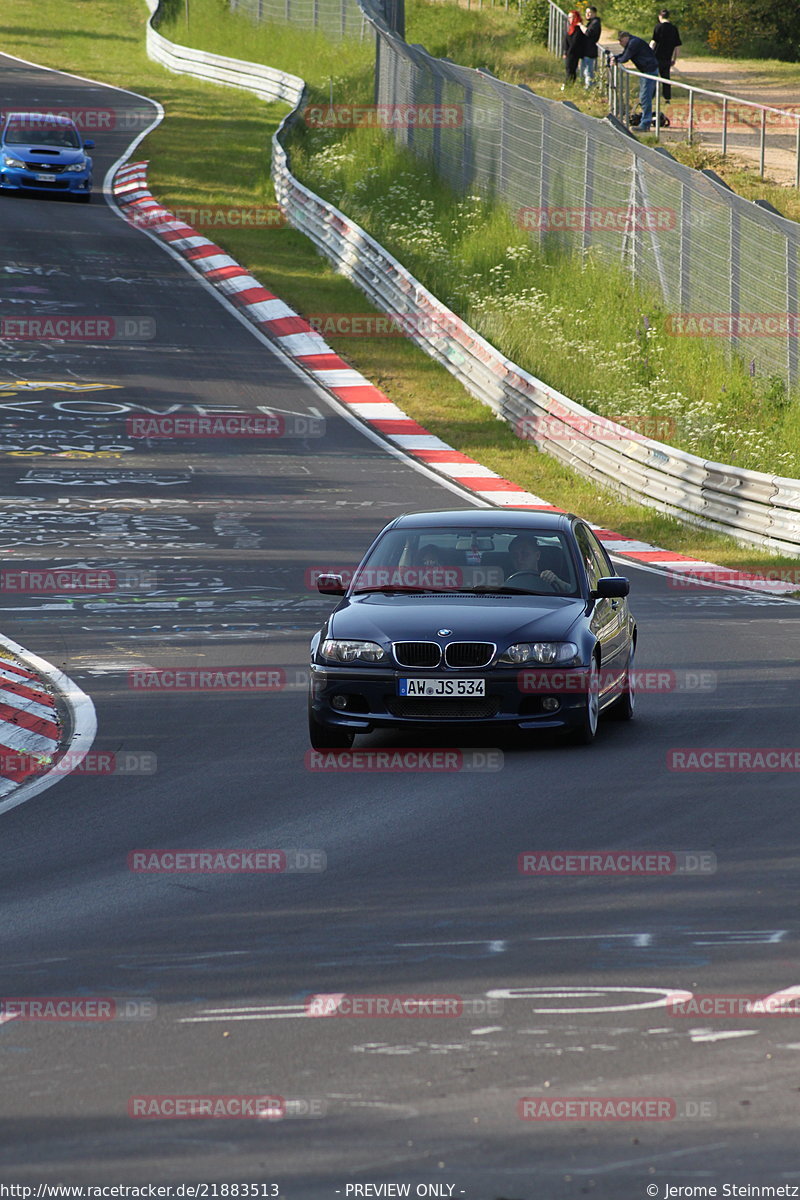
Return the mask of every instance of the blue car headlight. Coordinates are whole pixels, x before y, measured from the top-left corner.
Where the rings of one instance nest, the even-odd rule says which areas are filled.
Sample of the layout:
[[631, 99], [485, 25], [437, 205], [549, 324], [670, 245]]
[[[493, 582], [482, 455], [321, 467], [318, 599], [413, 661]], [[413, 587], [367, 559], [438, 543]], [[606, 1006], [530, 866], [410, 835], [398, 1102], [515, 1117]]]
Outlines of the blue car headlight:
[[578, 657], [578, 646], [571, 642], [536, 642], [534, 643], [517, 643], [510, 646], [497, 659], [498, 664], [516, 666], [532, 663], [539, 665], [575, 665]]
[[371, 641], [333, 639], [329, 639], [323, 642], [320, 653], [323, 658], [333, 662], [342, 663], [376, 663], [385, 660], [388, 656], [379, 644]]
[[5, 166], [17, 169], [26, 169], [28, 165], [23, 161], [4, 153], [3, 158], [3, 162]]
[[68, 172], [81, 172], [86, 170], [88, 166], [88, 161], [83, 160], [66, 166], [65, 170]]

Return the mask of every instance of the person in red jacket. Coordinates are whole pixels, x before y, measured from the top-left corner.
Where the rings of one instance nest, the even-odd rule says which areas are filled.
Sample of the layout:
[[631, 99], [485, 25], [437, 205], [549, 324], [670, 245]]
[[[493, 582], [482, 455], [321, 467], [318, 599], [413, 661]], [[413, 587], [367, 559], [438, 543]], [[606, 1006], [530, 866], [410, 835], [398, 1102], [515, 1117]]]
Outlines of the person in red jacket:
[[571, 10], [568, 15], [568, 21], [565, 33], [562, 56], [565, 62], [566, 77], [565, 86], [575, 82], [579, 65], [585, 52], [586, 44], [586, 39], [581, 27], [581, 16], [577, 10]]

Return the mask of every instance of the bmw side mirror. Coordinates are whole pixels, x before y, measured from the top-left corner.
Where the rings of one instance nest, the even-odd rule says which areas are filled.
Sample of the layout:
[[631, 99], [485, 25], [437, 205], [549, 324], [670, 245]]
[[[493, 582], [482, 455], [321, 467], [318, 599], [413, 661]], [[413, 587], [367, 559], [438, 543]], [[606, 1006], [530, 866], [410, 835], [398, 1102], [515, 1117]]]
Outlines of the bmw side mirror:
[[630, 589], [630, 585], [629, 581], [626, 577], [616, 576], [603, 577], [598, 580], [596, 588], [592, 590], [591, 594], [593, 598], [622, 598], [628, 596]]
[[336, 595], [343, 596], [346, 591], [342, 576], [335, 574], [321, 574], [317, 580], [317, 587], [319, 592], [325, 595]]
[[85, 149], [92, 149], [96, 146], [94, 140], [90, 139], [89, 140], [85, 140], [83, 144]]

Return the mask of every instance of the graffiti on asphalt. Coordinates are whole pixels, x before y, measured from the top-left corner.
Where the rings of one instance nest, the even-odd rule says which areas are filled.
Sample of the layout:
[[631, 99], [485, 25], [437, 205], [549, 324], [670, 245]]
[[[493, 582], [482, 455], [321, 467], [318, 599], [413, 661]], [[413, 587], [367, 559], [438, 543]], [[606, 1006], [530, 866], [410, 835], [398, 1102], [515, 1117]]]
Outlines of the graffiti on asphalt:
[[190, 483], [192, 476], [191, 471], [166, 472], [125, 470], [109, 471], [42, 469], [35, 469], [26, 472], [18, 482], [22, 485], [44, 484], [71, 487], [100, 487], [136, 484], [152, 486], [172, 486]]

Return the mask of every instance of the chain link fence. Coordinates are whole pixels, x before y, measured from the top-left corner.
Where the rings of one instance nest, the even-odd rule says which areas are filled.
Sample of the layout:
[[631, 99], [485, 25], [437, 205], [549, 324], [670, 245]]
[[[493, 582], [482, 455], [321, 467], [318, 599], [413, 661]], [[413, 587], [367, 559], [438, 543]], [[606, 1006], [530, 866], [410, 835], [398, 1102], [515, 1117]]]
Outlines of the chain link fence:
[[[627, 268], [638, 283], [657, 290], [670, 314], [670, 331], [676, 336], [711, 337], [745, 359], [753, 373], [775, 375], [791, 386], [798, 382], [800, 228], [761, 204], [737, 196], [711, 172], [695, 171], [676, 162], [664, 149], [641, 146], [613, 116], [602, 120], [582, 114], [572, 104], [546, 100], [525, 87], [502, 82], [489, 73], [432, 57], [420, 45], [409, 45], [391, 29], [373, 0], [263, 0], [264, 18], [297, 20], [317, 3], [320, 12], [340, 13], [343, 3], [365, 16], [377, 34], [376, 102], [399, 111], [435, 117], [393, 122], [389, 131], [396, 141], [430, 164], [460, 195], [476, 194], [502, 202], [534, 240], [575, 252], [593, 251]], [[255, 13], [260, 0], [230, 0]]]
[[352, 37], [363, 39], [368, 26], [366, 15], [356, 0], [230, 0], [231, 10], [245, 13], [258, 23], [267, 21], [290, 23], [304, 29], [316, 29], [335, 41]]

